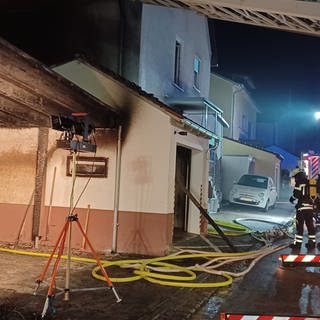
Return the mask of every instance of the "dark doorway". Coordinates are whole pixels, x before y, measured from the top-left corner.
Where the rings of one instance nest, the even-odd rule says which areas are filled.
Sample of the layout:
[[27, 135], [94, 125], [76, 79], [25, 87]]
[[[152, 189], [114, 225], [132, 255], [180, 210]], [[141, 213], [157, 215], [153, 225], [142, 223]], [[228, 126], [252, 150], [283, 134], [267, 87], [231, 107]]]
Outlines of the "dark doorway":
[[183, 190], [176, 184], [180, 183], [184, 185], [188, 191], [189, 190], [190, 180], [191, 155], [191, 150], [177, 145], [176, 160], [176, 174], [175, 179], [176, 183], [174, 215], [174, 225], [175, 231], [187, 231], [188, 215], [188, 204], [187, 197]]

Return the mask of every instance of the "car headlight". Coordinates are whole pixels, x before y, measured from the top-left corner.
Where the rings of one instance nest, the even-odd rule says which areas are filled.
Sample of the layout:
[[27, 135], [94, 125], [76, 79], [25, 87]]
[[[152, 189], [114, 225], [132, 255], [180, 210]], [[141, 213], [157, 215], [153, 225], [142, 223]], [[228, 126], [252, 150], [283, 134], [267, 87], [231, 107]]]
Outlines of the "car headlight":
[[261, 193], [258, 194], [258, 196], [261, 200], [262, 199], [265, 197], [265, 194], [261, 192]]

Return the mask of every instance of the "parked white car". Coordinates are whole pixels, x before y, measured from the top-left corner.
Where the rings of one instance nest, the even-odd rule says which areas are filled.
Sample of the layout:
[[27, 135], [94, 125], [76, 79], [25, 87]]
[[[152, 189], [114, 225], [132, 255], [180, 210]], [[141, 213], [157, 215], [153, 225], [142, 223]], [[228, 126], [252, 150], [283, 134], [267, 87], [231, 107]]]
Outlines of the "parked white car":
[[275, 186], [271, 177], [256, 175], [246, 174], [241, 176], [238, 182], [234, 184], [229, 194], [229, 199], [230, 203], [234, 204], [238, 204], [256, 207], [264, 209], [264, 211], [268, 211], [269, 207], [274, 207], [278, 196]]

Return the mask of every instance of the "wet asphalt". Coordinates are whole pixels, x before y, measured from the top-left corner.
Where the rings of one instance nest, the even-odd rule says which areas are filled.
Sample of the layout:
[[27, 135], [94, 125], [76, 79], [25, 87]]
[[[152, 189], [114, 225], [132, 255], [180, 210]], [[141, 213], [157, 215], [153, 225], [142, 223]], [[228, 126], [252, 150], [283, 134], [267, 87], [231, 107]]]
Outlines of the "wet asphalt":
[[[219, 319], [221, 313], [247, 315], [290, 316], [301, 316], [320, 317], [320, 266], [297, 265], [288, 267], [284, 267], [279, 259], [282, 254], [298, 254], [289, 248], [286, 248], [265, 257], [256, 264], [254, 268], [241, 279], [234, 281], [231, 288], [218, 290], [193, 316], [191, 320]], [[227, 206], [217, 213], [219, 219], [225, 219], [231, 221], [239, 221], [249, 227], [255, 227], [260, 231], [271, 226], [275, 223], [287, 223], [294, 215], [294, 208], [287, 201], [277, 203], [275, 208], [266, 213], [251, 209], [245, 208], [238, 208]], [[298, 253], [303, 254], [320, 254], [319, 250], [315, 249], [308, 252], [304, 245]], [[320, 243], [320, 228], [317, 226], [317, 239]]]

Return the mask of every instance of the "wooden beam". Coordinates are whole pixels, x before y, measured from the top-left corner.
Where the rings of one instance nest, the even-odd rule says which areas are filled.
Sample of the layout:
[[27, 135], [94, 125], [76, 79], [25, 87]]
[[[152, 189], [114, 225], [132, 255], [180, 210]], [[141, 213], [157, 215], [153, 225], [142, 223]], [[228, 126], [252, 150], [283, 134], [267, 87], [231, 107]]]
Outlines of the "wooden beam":
[[23, 119], [21, 119], [17, 117], [7, 113], [0, 110], [0, 127], [3, 128], [30, 128], [35, 126], [36, 125], [31, 125], [30, 122], [27, 121]]
[[34, 202], [33, 216], [32, 225], [32, 240], [35, 241], [36, 237], [40, 235], [40, 223], [41, 209], [43, 202], [43, 186], [45, 182], [45, 175], [47, 163], [48, 138], [49, 132], [49, 128], [39, 128], [38, 135], [37, 159], [36, 174], [35, 179]]
[[0, 94], [0, 103], [1, 119], [6, 123], [8, 127], [15, 127], [20, 124], [22, 128], [23, 127], [37, 127], [41, 126], [46, 127], [51, 127], [51, 120], [50, 116], [36, 111], [32, 109], [28, 109], [24, 104], [13, 101], [7, 97], [5, 97]]
[[93, 125], [97, 127], [116, 127], [120, 118], [119, 111], [103, 103], [70, 82], [45, 66], [22, 51], [13, 46], [4, 40], [0, 38], [0, 72], [1, 86], [5, 85], [1, 92], [1, 94], [6, 96], [25, 105], [29, 109], [36, 109], [38, 112], [50, 115], [69, 115], [73, 112], [84, 112], [88, 113]]

